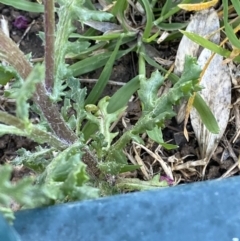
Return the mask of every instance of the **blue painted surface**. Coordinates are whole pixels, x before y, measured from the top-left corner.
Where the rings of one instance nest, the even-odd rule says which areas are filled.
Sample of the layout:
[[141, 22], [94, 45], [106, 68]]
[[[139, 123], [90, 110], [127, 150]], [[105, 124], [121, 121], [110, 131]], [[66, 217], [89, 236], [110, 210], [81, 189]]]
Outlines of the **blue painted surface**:
[[8, 224], [2, 216], [0, 213], [0, 241], [21, 241], [19, 236], [18, 236], [16, 232], [13, 228], [13, 227]]
[[185, 185], [153, 191], [121, 195], [97, 200], [78, 203], [65, 204], [47, 208], [21, 211], [16, 214], [16, 221], [14, 226], [20, 235], [23, 241], [81, 241], [154, 241], [156, 240], [167, 241], [235, 241], [240, 240], [240, 176], [219, 181], [210, 181], [199, 183]]

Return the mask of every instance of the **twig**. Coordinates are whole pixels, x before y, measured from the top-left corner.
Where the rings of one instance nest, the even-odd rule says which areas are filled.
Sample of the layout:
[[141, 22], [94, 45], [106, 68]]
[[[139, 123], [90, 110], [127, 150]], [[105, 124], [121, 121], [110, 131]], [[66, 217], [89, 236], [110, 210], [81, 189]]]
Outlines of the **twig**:
[[[80, 82], [85, 83], [95, 83], [99, 80], [97, 79], [80, 79], [79, 78]], [[108, 83], [110, 85], [123, 86], [127, 83], [121, 82], [113, 81], [109, 80]]]
[[23, 34], [20, 39], [17, 43], [17, 46], [19, 46], [21, 42], [26, 35], [32, 27], [35, 22], [35, 21], [34, 19], [31, 23], [30, 25], [29, 23], [29, 25]]

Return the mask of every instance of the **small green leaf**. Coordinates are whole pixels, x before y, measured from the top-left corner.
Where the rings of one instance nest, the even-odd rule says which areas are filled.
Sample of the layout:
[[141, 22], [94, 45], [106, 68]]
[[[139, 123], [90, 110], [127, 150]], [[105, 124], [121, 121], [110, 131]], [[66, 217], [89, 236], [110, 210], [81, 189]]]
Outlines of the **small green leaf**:
[[195, 107], [199, 114], [203, 123], [209, 131], [215, 134], [218, 134], [220, 130], [217, 122], [214, 116], [209, 108], [205, 102], [199, 94], [197, 93], [194, 100], [193, 106]]
[[162, 136], [162, 132], [160, 127], [159, 129], [156, 125], [155, 128], [153, 130], [149, 131], [147, 131], [147, 133], [150, 139], [154, 141], [164, 147], [165, 149], [170, 150], [178, 148], [178, 146], [177, 145], [169, 144], [165, 142], [164, 141]]
[[78, 15], [79, 20], [82, 22], [90, 20], [103, 21], [107, 21], [114, 17], [113, 16], [113, 15], [109, 13], [102, 11], [100, 11], [90, 10], [82, 6], [80, 6], [76, 4], [73, 8], [73, 9], [75, 13], [77, 17]]
[[107, 111], [107, 107], [109, 102], [109, 98], [111, 97], [106, 96], [99, 101], [98, 106], [98, 110], [94, 115], [90, 113], [87, 114], [87, 118], [91, 121], [99, 126], [99, 131], [105, 138], [106, 143], [107, 141], [107, 147], [104, 149], [109, 149], [111, 143], [118, 133], [111, 133], [110, 131], [110, 127], [113, 122], [116, 121], [121, 114], [125, 109], [125, 107], [122, 108], [110, 114]]
[[42, 173], [47, 165], [49, 164], [49, 160], [46, 160], [46, 157], [51, 158], [53, 158], [53, 154], [54, 148], [46, 149], [45, 149], [40, 146], [36, 147], [36, 152], [33, 153], [23, 148], [17, 150], [17, 157], [12, 161], [10, 162], [14, 165], [23, 165], [33, 170], [37, 173]]
[[139, 97], [143, 105], [143, 111], [146, 112], [153, 111], [151, 110], [155, 107], [157, 98], [157, 93], [159, 89], [159, 87], [163, 84], [164, 78], [164, 77], [160, 75], [159, 71], [158, 70], [154, 72], [153, 72], [150, 78], [149, 79], [145, 79], [145, 78], [140, 79], [140, 89], [138, 92]]
[[16, 76], [16, 71], [15, 71], [9, 66], [3, 66], [1, 63], [0, 65], [0, 85], [4, 85], [6, 84]]
[[75, 55], [80, 54], [84, 51], [85, 51], [90, 47], [91, 43], [87, 41], [79, 40], [74, 41], [76, 42], [68, 42], [66, 50], [68, 54], [70, 54]]
[[143, 181], [136, 178], [130, 178], [118, 179], [116, 185], [116, 187], [122, 190], [127, 191], [139, 191], [150, 190], [158, 188], [168, 187], [169, 186], [167, 182], [165, 181], [160, 181], [160, 175], [157, 175], [153, 177], [152, 180], [147, 181]]
[[27, 81], [24, 81], [21, 87], [17, 92], [15, 97], [16, 97], [17, 110], [16, 111], [18, 117], [23, 120], [26, 121], [27, 124], [28, 120], [28, 111], [29, 105], [27, 102], [27, 101], [34, 93], [36, 88], [36, 84], [43, 81], [44, 79], [44, 66], [42, 65], [36, 65], [31, 72], [26, 80]]
[[120, 173], [128, 172], [132, 172], [139, 169], [141, 166], [142, 165], [126, 165], [122, 167], [121, 168], [119, 172]]

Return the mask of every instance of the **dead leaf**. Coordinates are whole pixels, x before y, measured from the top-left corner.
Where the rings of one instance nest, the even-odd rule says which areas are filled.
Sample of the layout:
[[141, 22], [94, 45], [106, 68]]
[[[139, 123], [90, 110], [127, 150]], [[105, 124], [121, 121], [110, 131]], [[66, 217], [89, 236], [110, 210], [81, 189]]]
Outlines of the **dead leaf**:
[[[199, 92], [202, 97], [210, 108], [218, 123], [220, 131], [219, 134], [213, 134], [205, 127], [200, 118], [196, 110], [192, 109], [190, 113], [191, 121], [196, 137], [198, 141], [200, 150], [201, 158], [205, 158], [207, 162], [209, 161], [218, 144], [224, 133], [228, 123], [230, 110], [231, 98], [231, 80], [229, 71], [228, 66], [222, 64], [223, 58], [222, 56], [216, 54], [213, 58], [201, 79], [201, 85], [204, 89]], [[204, 49], [198, 59], [198, 64], [203, 68], [210, 57], [211, 57], [212, 53], [210, 50]]]
[[[203, 37], [207, 38], [211, 41], [217, 44], [220, 42], [220, 33], [216, 31], [220, 28], [218, 15], [214, 9], [207, 9], [196, 13], [190, 22], [186, 30], [188, 32], [195, 33]], [[175, 64], [174, 73], [180, 76], [183, 71], [185, 60], [185, 56], [188, 55], [195, 57], [197, 57], [200, 55], [202, 48], [197, 44], [192, 41], [185, 36], [183, 36], [178, 49], [176, 57]], [[185, 109], [186, 111], [186, 107], [187, 101], [181, 103], [176, 109], [177, 114], [176, 119], [178, 123], [182, 123], [185, 118], [186, 114]]]
[[[220, 41], [220, 36], [219, 31], [217, 34], [216, 31], [220, 28], [218, 15], [214, 9], [207, 9], [209, 10], [204, 10], [196, 13], [190, 22], [186, 30], [188, 32], [196, 33], [200, 36], [208, 38], [211, 41], [218, 44]], [[195, 57], [198, 57], [200, 53], [199, 49], [201, 50], [198, 44], [195, 43], [191, 40], [185, 36], [183, 36], [178, 48], [177, 54], [176, 56], [174, 73], [180, 76], [182, 74], [184, 67], [185, 60], [185, 56], [187, 55]]]

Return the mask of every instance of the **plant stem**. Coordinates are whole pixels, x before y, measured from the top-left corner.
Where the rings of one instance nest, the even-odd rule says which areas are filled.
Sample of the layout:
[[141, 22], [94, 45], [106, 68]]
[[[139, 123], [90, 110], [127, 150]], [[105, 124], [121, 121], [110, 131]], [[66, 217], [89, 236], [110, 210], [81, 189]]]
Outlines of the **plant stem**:
[[[47, 120], [53, 131], [57, 137], [49, 133], [44, 132], [38, 129], [33, 128], [32, 135], [34, 136], [27, 136], [30, 138], [36, 138], [40, 136], [50, 144], [58, 149], [64, 148], [64, 146], [69, 145], [77, 141], [77, 137], [74, 132], [70, 129], [64, 121], [56, 105], [52, 103], [51, 99], [49, 98], [48, 93], [43, 84], [40, 83], [36, 85], [36, 92], [33, 97], [33, 101], [39, 106], [42, 112]], [[21, 78], [25, 80], [28, 76], [32, 70], [32, 67], [18, 47], [12, 40], [3, 33], [0, 28], [0, 60], [3, 60], [9, 63], [17, 71]], [[87, 147], [83, 148], [85, 153], [83, 157], [83, 161], [88, 167], [88, 171], [94, 176], [98, 177], [100, 172], [97, 166], [97, 160], [96, 158]], [[12, 125], [22, 130], [26, 128], [25, 124], [15, 117], [3, 112], [2, 119], [0, 121], [9, 125]]]
[[64, 149], [68, 146], [66, 145], [64, 145], [61, 140], [60, 140], [56, 137], [50, 133], [44, 132], [46, 131], [41, 130], [35, 126], [30, 123], [29, 122], [29, 127], [26, 127], [26, 126], [25, 122], [14, 116], [2, 111], [0, 111], [0, 122], [1, 122], [5, 124], [13, 126], [21, 130], [23, 135], [33, 140], [34, 141], [42, 144], [43, 143], [47, 143], [51, 145], [53, 147], [57, 149]]
[[56, 105], [52, 103], [51, 99], [50, 99], [44, 86], [42, 83], [41, 83], [36, 86], [36, 90], [37, 90], [33, 97], [34, 102], [38, 104], [42, 111], [45, 117], [55, 133], [65, 144], [70, 144], [74, 143], [77, 139], [77, 137], [73, 131], [67, 126], [62, 117]]
[[54, 45], [55, 39], [54, 35], [55, 23], [54, 4], [54, 0], [47, 0], [45, 1], [44, 2], [44, 20], [45, 40], [45, 87], [48, 92], [51, 93], [53, 88], [54, 80]]
[[[54, 104], [52, 102], [48, 95], [48, 93], [43, 84], [44, 83], [40, 83], [36, 85], [36, 92], [33, 97], [34, 102], [39, 106], [44, 115], [51, 127], [53, 131], [57, 136], [65, 144], [70, 144], [76, 141], [77, 137], [73, 131], [69, 128], [62, 118], [57, 106]], [[24, 55], [19, 49], [15, 43], [0, 30], [0, 60], [4, 60], [14, 67], [17, 71], [21, 77], [24, 81], [28, 76], [32, 70], [32, 68], [30, 64], [27, 60]]]

